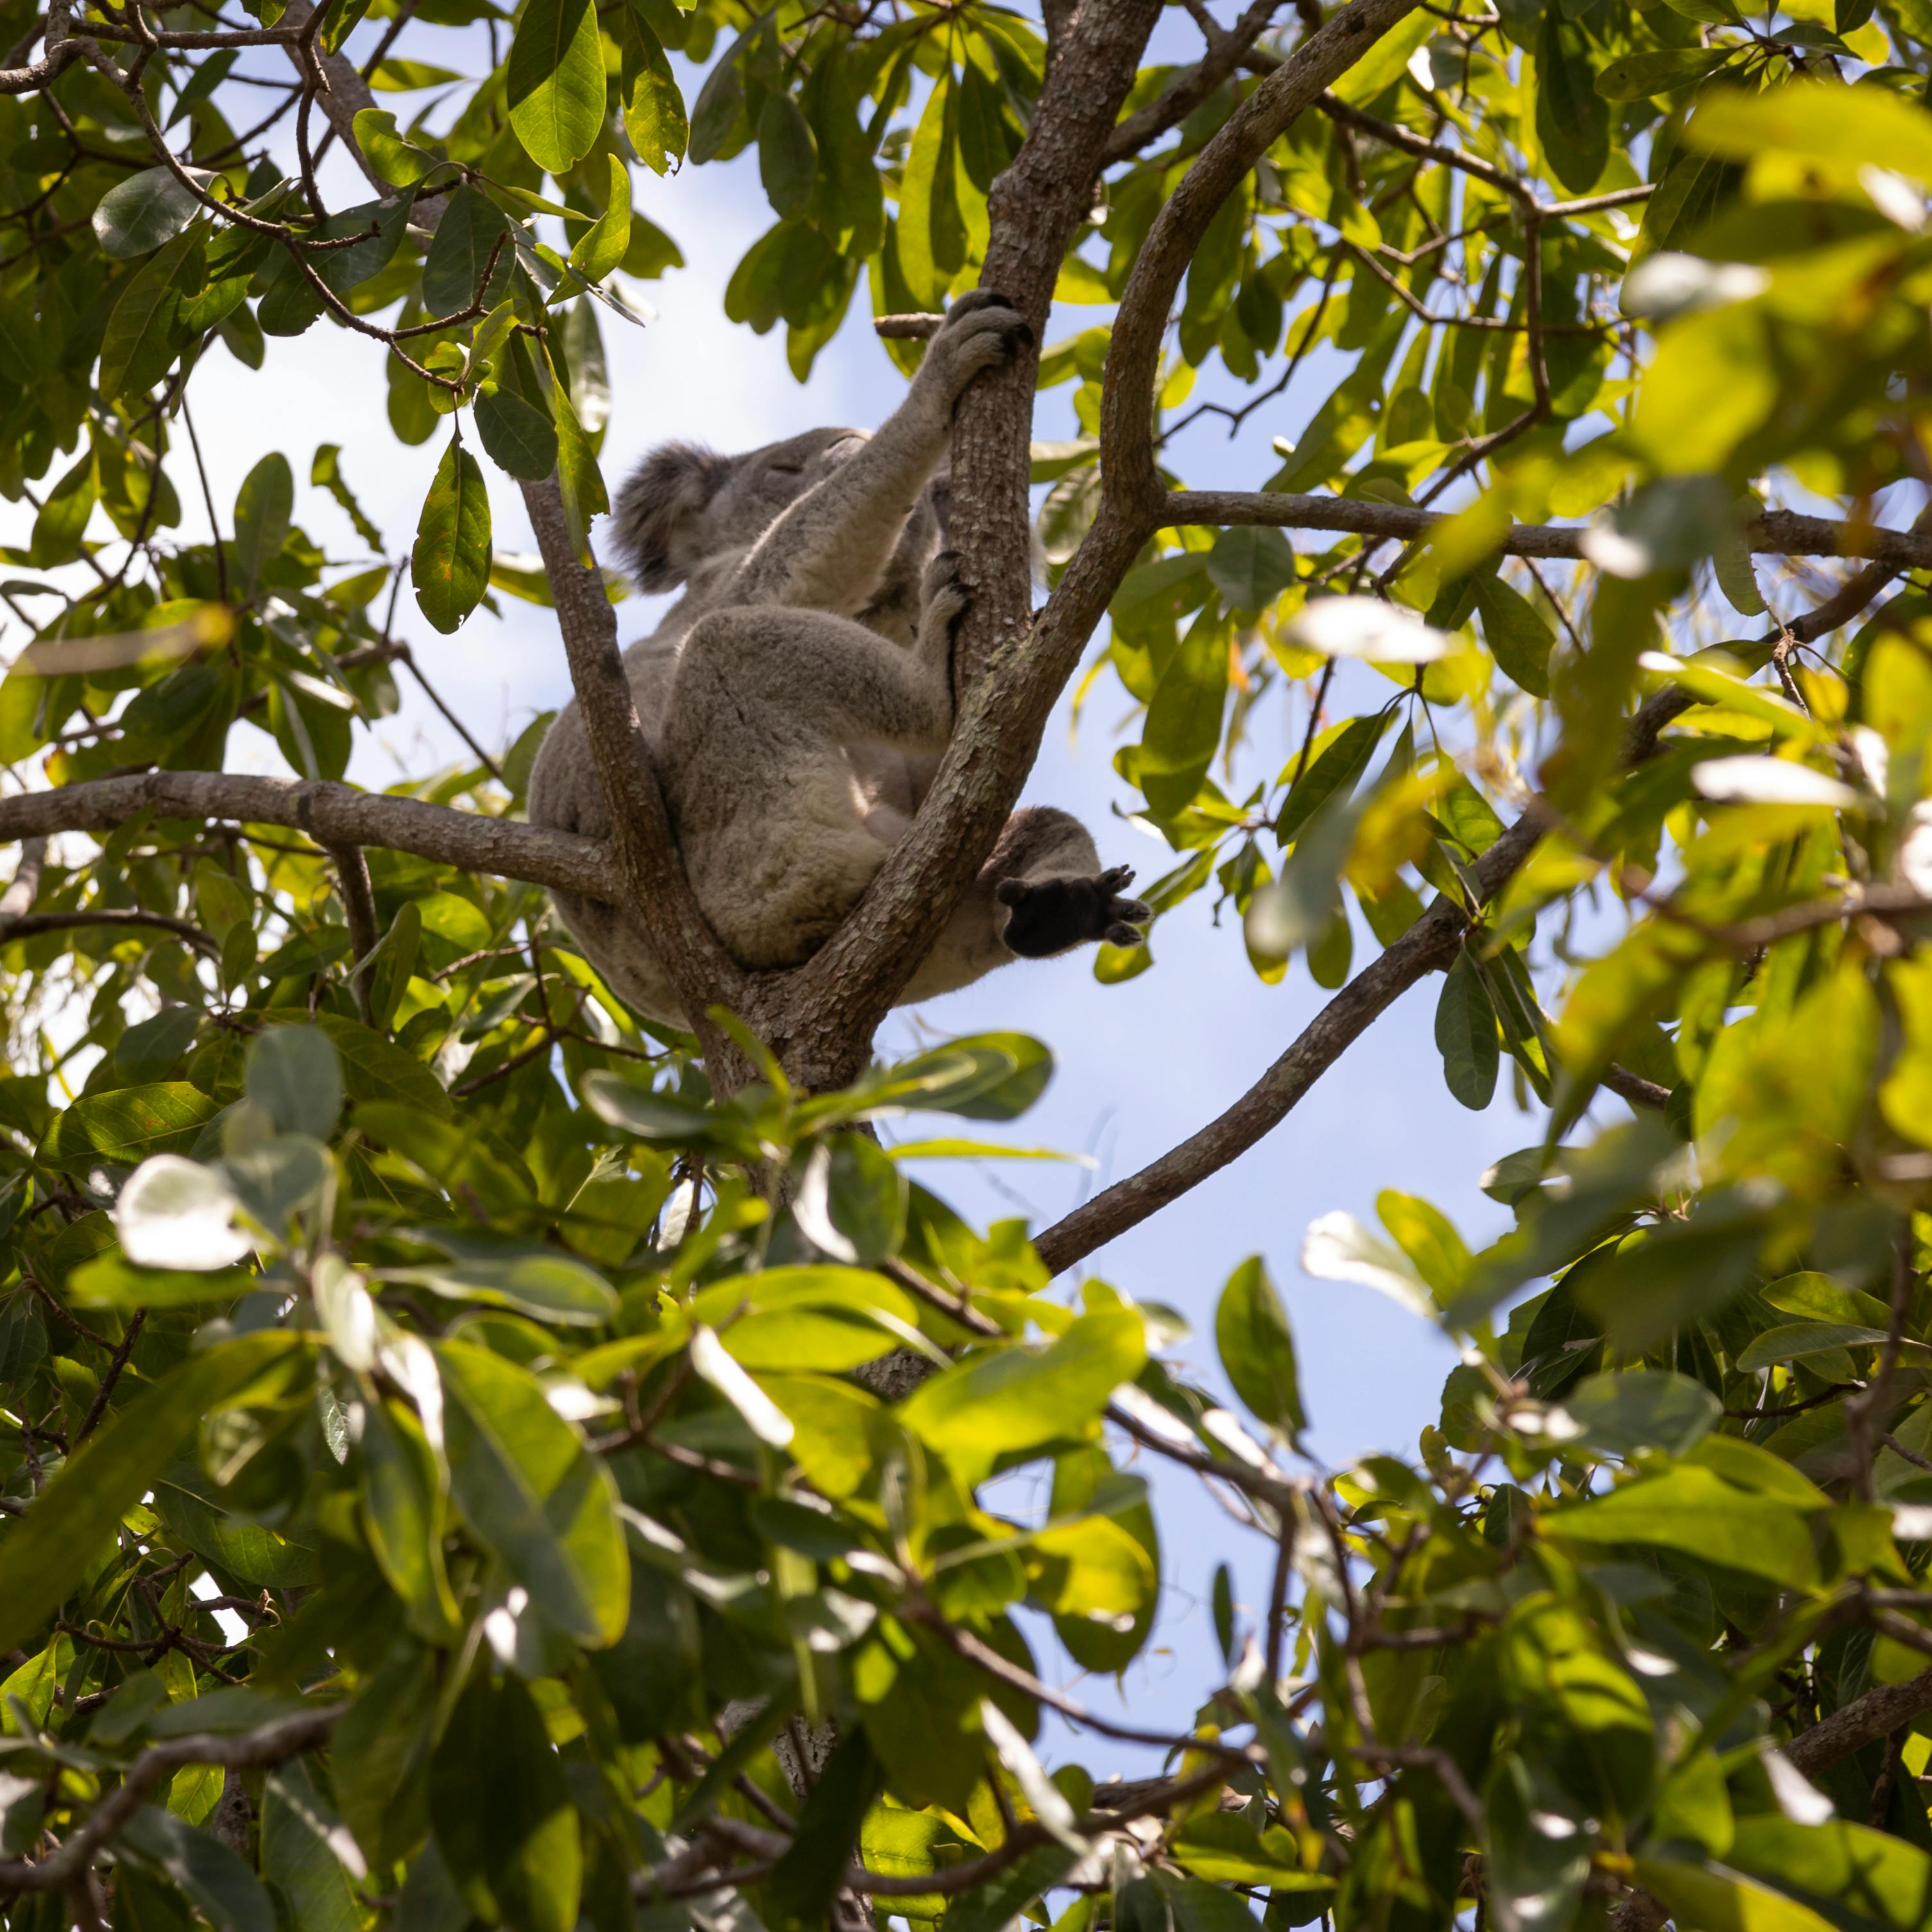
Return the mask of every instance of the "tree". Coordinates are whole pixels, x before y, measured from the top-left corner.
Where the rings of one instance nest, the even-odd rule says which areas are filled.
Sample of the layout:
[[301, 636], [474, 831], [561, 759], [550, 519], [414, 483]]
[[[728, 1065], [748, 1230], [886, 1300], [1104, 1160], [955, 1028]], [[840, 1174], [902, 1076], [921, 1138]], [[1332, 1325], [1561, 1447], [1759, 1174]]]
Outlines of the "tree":
[[[1932, 1920], [1932, 533], [1898, 527], [1930, 479], [1932, 21], [1912, 0], [1745, 20], [1730, 2], [1189, 6], [1205, 44], [1191, 64], [1143, 68], [1156, 0], [1054, 0], [1043, 32], [986, 2], [248, 0], [0, 9], [0, 484], [34, 512], [0, 596], [30, 640], [0, 682], [1, 836], [21, 846], [0, 924], [11, 1077], [0, 1082], [0, 1909], [14, 1928], [848, 1927], [896, 1917], [971, 1931], [1309, 1924], [1912, 1930]], [[665, 176], [755, 143], [775, 224], [745, 257], [726, 306], [734, 322], [782, 322], [800, 373], [843, 323], [862, 269], [878, 327], [908, 368], [949, 294], [983, 282], [1043, 330], [1055, 288], [1110, 319], [984, 380], [962, 406], [953, 536], [976, 598], [962, 644], [962, 716], [932, 797], [851, 920], [807, 966], [748, 974], [720, 950], [690, 894], [616, 656], [614, 588], [596, 565], [603, 326], [626, 326], [626, 275], [678, 258], [632, 202], [632, 168]], [[1316, 1020], [1236, 1106], [1054, 1226], [975, 1229], [902, 1172], [869, 1124], [890, 1112], [1011, 1118], [1052, 1072], [1040, 1043], [1012, 1033], [874, 1064], [873, 1032], [1010, 811], [1055, 702], [1104, 620], [1114, 677], [1139, 707], [1122, 774], [1178, 856], [1151, 897], [1163, 914], [1210, 890], [1240, 915], [1247, 958], [1334, 991]], [[1173, 1366], [1165, 1312], [1055, 1280], [1276, 1126], [1401, 992], [1441, 974], [1436, 1034], [1455, 1098], [1490, 1105], [1505, 1060], [1539, 1142], [1484, 1184], [1516, 1226], [1473, 1255], [1438, 1210], [1384, 1194], [1380, 1233], [1330, 1215], [1312, 1228], [1309, 1273], [1382, 1290], [1462, 1349], [1415, 1454], [1307, 1462], [1294, 1345], [1258, 1259], [1222, 1288], [1213, 1324], [1239, 1416]], [[264, 456], [210, 544], [173, 535], [196, 470], [190, 391], [326, 317], [388, 352], [388, 414], [406, 442], [447, 438], [410, 559], [332, 565], [292, 519], [292, 464]], [[616, 831], [607, 847], [520, 819], [541, 723], [476, 761], [380, 795], [342, 782], [358, 725], [392, 708], [406, 574], [422, 616], [453, 632], [494, 591], [554, 608]], [[1169, 1734], [1114, 1720], [1052, 1687], [1123, 1668], [1158, 1610], [1160, 1549], [1145, 1484], [1155, 1459], [1194, 1475], [1274, 1552], [1270, 1599], [1243, 1611], [1224, 1567], [1211, 1589], [1226, 1678]], [[646, 922], [694, 1036], [641, 1025], [545, 913], [548, 886], [601, 896]], [[1162, 452], [1203, 412], [1248, 435], [1308, 374], [1342, 370], [1252, 492], [1198, 492]], [[524, 491], [542, 569], [492, 555], [485, 461]], [[1287, 708], [1299, 745], [1278, 777], [1250, 784], [1256, 707]], [[230, 728], [266, 722], [287, 781], [224, 772]], [[1072, 381], [1082, 436], [1033, 444], [1038, 387]], [[981, 1492], [996, 1474], [1035, 1467], [1052, 1491], [1036, 1517]], [[368, 177], [368, 198], [331, 206], [317, 169], [333, 143]], [[324, 446], [310, 471], [354, 518], [348, 475], [374, 453]], [[1155, 1778], [1096, 1784], [1111, 1742], [1153, 1746]], [[448, 84], [406, 127], [371, 83]], [[1029, 595], [1029, 477], [1051, 593]], [[1148, 969], [1147, 947], [1102, 952], [1103, 982]], [[1252, 393], [1188, 407], [1197, 370]]]

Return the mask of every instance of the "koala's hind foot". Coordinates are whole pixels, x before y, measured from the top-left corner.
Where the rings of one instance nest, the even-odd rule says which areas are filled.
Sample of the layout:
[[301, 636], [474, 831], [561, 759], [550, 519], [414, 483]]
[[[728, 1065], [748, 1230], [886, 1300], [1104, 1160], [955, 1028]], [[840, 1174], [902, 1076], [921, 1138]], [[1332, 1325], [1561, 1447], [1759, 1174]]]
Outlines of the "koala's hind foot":
[[994, 895], [1010, 914], [1004, 934], [1006, 946], [1022, 957], [1042, 958], [1089, 940], [1103, 939], [1118, 946], [1139, 944], [1143, 935], [1138, 929], [1153, 917], [1152, 910], [1143, 902], [1119, 896], [1134, 878], [1132, 868], [1120, 866], [1089, 878], [1006, 878], [999, 883]]
[[954, 404], [974, 376], [988, 368], [1005, 365], [1034, 339], [1032, 328], [1005, 296], [992, 290], [976, 290], [960, 296], [953, 304], [929, 344], [920, 374], [932, 370], [932, 377]]
[[959, 553], [946, 549], [938, 553], [926, 567], [921, 584], [921, 612], [919, 634], [922, 645], [950, 640], [971, 601], [959, 574]]

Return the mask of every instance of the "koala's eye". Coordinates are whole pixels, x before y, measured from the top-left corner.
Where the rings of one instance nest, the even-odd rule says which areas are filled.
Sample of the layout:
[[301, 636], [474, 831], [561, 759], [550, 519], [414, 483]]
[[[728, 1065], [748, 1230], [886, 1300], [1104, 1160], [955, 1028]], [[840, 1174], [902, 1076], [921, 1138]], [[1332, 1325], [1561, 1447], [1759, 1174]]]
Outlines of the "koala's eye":
[[802, 473], [803, 465], [799, 463], [774, 461], [768, 466], [770, 473], [776, 475], [795, 476]]

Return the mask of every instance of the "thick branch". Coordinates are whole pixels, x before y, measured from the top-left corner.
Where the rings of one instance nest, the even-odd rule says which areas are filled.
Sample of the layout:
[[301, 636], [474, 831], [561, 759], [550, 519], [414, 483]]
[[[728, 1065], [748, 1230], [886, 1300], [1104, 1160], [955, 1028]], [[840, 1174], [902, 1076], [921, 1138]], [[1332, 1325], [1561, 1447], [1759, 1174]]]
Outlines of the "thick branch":
[[[1035, 1246], [1050, 1269], [1058, 1274], [1156, 1212], [1238, 1157], [1276, 1126], [1334, 1062], [1395, 1000], [1427, 974], [1450, 965], [1471, 920], [1455, 900], [1438, 896], [1420, 920], [1338, 993], [1252, 1088], [1220, 1116], [1139, 1172], [1102, 1192], [1036, 1237]], [[1484, 901], [1492, 898], [1527, 858], [1544, 830], [1534, 808], [1503, 833], [1478, 861], [1473, 872]]]
[[[988, 196], [989, 239], [980, 286], [1004, 293], [1039, 334], [1043, 331], [1066, 249], [1088, 214], [1119, 109], [1133, 83], [1138, 59], [1160, 10], [1160, 0], [1086, 0], [1057, 46], [1025, 142], [1012, 165], [994, 181]], [[1036, 353], [1028, 351], [1006, 370], [982, 376], [962, 398], [950, 451], [952, 487], [949, 536], [975, 597], [959, 635], [959, 682], [962, 688], [976, 681], [1000, 643], [1024, 635], [1030, 625], [1032, 570], [1027, 508]]]
[[1932, 1669], [1905, 1682], [1876, 1687], [1830, 1714], [1784, 1746], [1785, 1754], [1799, 1771], [1811, 1778], [1932, 1708]]
[[145, 812], [165, 817], [273, 824], [300, 830], [322, 845], [371, 845], [400, 850], [468, 870], [559, 888], [611, 903], [620, 903], [622, 886], [604, 845], [577, 835], [461, 812], [412, 800], [364, 792], [334, 782], [292, 780], [219, 772], [159, 771], [76, 784], [0, 799], [0, 844], [68, 831], [104, 832]]
[[559, 483], [554, 476], [544, 482], [524, 484], [524, 498], [544, 563], [580, 712], [610, 820], [610, 853], [622, 887], [620, 904], [640, 921], [712, 1060], [718, 1045], [704, 1016], [718, 1003], [742, 1014], [752, 1006], [752, 982], [713, 936], [686, 877], [617, 645], [615, 616], [601, 572], [583, 561], [568, 527]]
[[188, 1765], [212, 1765], [237, 1770], [274, 1766], [314, 1748], [326, 1741], [344, 1706], [337, 1706], [296, 1714], [250, 1731], [228, 1735], [194, 1734], [153, 1745], [140, 1753], [129, 1766], [122, 1784], [103, 1798], [82, 1826], [44, 1859], [0, 1862], [0, 1894], [55, 1891], [68, 1885], [84, 1869], [92, 1856], [128, 1823], [149, 1792]]
[[[1425, 537], [1446, 518], [1444, 514], [1370, 500], [1285, 493], [1180, 490], [1167, 492], [1156, 512], [1162, 525], [1264, 525], [1335, 532], [1408, 542]], [[1754, 554], [1874, 559], [1888, 575], [1907, 569], [1932, 568], [1932, 532], [1892, 531], [1865, 524], [1773, 511], [1748, 521], [1742, 532]], [[1514, 525], [1499, 538], [1497, 547], [1502, 554], [1537, 559], [1582, 560], [1588, 526]]]

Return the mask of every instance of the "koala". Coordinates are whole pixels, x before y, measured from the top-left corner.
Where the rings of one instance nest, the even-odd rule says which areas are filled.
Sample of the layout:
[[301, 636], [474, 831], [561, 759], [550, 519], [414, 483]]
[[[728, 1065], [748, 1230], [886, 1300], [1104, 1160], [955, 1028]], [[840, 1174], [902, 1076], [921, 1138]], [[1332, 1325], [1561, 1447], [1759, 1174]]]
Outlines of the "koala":
[[[650, 455], [620, 492], [614, 520], [618, 547], [642, 590], [686, 588], [655, 632], [628, 649], [623, 661], [688, 878], [712, 930], [732, 956], [751, 970], [796, 967], [812, 955], [850, 913], [920, 807], [954, 728], [953, 635], [968, 603], [953, 554], [943, 547], [948, 485], [941, 469], [956, 402], [976, 374], [1008, 361], [1029, 332], [1005, 298], [983, 290], [960, 298], [934, 338], [904, 402], [876, 434], [826, 428], [732, 458], [676, 443]], [[1102, 869], [1088, 830], [1064, 811], [1021, 809], [899, 998], [909, 1003], [964, 986], [1010, 959], [1048, 956], [1090, 940], [1136, 944], [1150, 908], [1122, 896], [1133, 876], [1127, 867]], [[687, 1024], [668, 979], [636, 924], [608, 904], [556, 892], [563, 921], [614, 990], [647, 1018]], [[547, 735], [530, 776], [530, 820], [602, 838], [610, 825], [577, 704], [569, 704]]]

